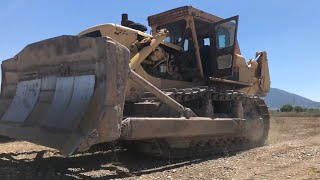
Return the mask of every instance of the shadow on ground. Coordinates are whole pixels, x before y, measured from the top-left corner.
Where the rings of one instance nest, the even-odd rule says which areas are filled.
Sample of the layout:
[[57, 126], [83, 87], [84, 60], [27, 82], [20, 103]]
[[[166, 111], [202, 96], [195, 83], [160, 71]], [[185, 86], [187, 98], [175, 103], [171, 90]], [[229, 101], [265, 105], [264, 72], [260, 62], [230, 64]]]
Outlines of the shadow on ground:
[[97, 179], [109, 179], [120, 178], [143, 175], [155, 172], [159, 172], [191, 164], [199, 163], [207, 160], [214, 159], [224, 156], [230, 156], [230, 154], [218, 155], [203, 158], [180, 160], [172, 160], [168, 159], [164, 160], [156, 159], [123, 150], [89, 152], [76, 154], [70, 157], [63, 157], [53, 151], [48, 150], [44, 151], [40, 151], [16, 153], [4, 153], [0, 154], [0, 179], [88, 179], [92, 178]]

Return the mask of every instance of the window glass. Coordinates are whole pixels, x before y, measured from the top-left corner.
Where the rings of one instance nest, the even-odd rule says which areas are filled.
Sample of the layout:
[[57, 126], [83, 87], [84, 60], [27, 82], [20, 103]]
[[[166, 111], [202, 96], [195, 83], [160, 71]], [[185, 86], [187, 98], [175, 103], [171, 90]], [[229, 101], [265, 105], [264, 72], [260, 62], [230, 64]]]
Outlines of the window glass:
[[167, 36], [164, 40], [164, 41], [169, 42], [170, 42], [170, 36]]
[[223, 69], [230, 68], [232, 65], [232, 55], [221, 55], [223, 56], [219, 56], [217, 59], [217, 61], [218, 69]]
[[227, 47], [231, 46], [230, 45], [230, 36], [228, 30], [225, 29], [221, 27], [216, 31], [216, 40], [217, 48], [220, 49]]
[[205, 38], [204, 41], [204, 45], [206, 46], [210, 46], [210, 39], [209, 38]]
[[218, 44], [219, 42], [218, 47], [219, 48], [225, 48], [226, 46], [226, 35], [219, 35], [218, 38]]
[[188, 51], [189, 47], [189, 43], [188, 39], [185, 39], [184, 44], [184, 51]]
[[184, 44], [181, 44], [184, 38], [184, 34], [186, 26], [186, 22], [185, 20], [181, 20], [179, 21], [162, 25], [157, 27], [156, 29], [159, 30], [164, 28], [168, 30], [169, 31], [169, 35], [168, 36], [165, 40], [167, 42], [169, 42], [175, 44], [183, 46], [182, 45]]
[[233, 21], [226, 22], [222, 24], [217, 25], [215, 28], [215, 33], [216, 31], [215, 37], [216, 35], [216, 40], [217, 48], [220, 49], [233, 46], [234, 45], [234, 41], [236, 26], [236, 21], [232, 20]]

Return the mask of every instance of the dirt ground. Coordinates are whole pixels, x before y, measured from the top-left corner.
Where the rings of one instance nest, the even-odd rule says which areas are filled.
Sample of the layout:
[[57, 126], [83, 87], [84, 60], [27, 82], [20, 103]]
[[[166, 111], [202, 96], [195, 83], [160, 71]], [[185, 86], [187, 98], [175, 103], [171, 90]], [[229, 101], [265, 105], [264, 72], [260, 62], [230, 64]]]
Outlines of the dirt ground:
[[232, 154], [217, 155], [198, 159], [192, 159], [176, 162], [169, 160], [153, 160], [149, 158], [140, 156], [123, 151], [99, 151], [77, 154], [68, 158], [63, 158], [54, 150], [26, 142], [15, 141], [0, 144], [0, 179], [87, 179], [91, 178], [102, 179], [115, 179], [119, 178], [134, 179], [282, 179], [320, 179], [320, 118], [298, 118], [274, 117], [271, 121], [271, 130], [268, 145], [258, 148]]

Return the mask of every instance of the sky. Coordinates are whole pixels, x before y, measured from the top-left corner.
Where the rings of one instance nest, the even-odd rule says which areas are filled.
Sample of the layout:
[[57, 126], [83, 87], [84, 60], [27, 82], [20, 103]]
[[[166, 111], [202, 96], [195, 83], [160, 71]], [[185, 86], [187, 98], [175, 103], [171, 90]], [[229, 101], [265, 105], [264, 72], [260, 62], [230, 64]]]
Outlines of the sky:
[[246, 59], [254, 57], [256, 51], [263, 50], [268, 51], [269, 66], [271, 78], [271, 86], [295, 93], [316, 101], [320, 101], [320, 95], [318, 94], [320, 90], [320, 60], [319, 56], [320, 48], [319, 44], [320, 40], [320, 12], [318, 9], [320, 5], [320, 1], [314, 0], [295, 1], [289, 0], [222, 0], [166, 0], [160, 1], [140, 0], [121, 0], [117, 1], [95, 0], [88, 1], [74, 0], [9, 0], [11, 1], [0, 1], [0, 60], [4, 60], [12, 57], [30, 43], [65, 34], [74, 35], [87, 28], [98, 24], [109, 23], [115, 23], [120, 24], [122, 13], [128, 13], [131, 20], [147, 25], [147, 16], [185, 5], [189, 5], [224, 18], [239, 15], [238, 40], [242, 54]]

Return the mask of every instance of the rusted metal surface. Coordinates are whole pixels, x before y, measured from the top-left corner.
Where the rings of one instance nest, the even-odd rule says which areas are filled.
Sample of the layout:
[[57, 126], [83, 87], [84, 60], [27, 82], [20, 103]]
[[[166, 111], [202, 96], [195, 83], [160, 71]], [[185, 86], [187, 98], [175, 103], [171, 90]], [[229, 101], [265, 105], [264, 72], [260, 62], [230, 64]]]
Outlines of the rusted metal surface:
[[160, 25], [161, 23], [166, 22], [166, 23], [170, 20], [178, 21], [177, 20], [178, 18], [182, 18], [182, 19], [189, 14], [188, 10], [188, 6], [184, 6], [182, 7], [181, 7], [167, 11], [151, 16], [148, 17], [148, 22], [149, 26], [152, 26], [156, 24], [156, 25]]
[[190, 27], [192, 31], [192, 36], [194, 43], [195, 53], [197, 65], [197, 67], [199, 71], [200, 77], [203, 78], [204, 78], [202, 63], [201, 59], [199, 43], [198, 42], [198, 35], [196, 31], [195, 23], [193, 18], [189, 18], [188, 21]]
[[[129, 53], [128, 49], [112, 40], [105, 38], [88, 38], [73, 36], [61, 36], [29, 45], [24, 49], [13, 59], [6, 61], [2, 64], [3, 80], [3, 87], [0, 98], [1, 112], [6, 112], [0, 118], [0, 134], [21, 140], [25, 140], [57, 149], [64, 155], [69, 155], [76, 150], [86, 149], [95, 143], [114, 141], [120, 137], [120, 124], [124, 102], [124, 95], [129, 66]], [[12, 78], [7, 77], [13, 73], [18, 78]]]
[[153, 27], [172, 22], [175, 22], [179, 20], [187, 18], [191, 16], [197, 19], [208, 22], [216, 22], [220, 20], [222, 20], [223, 19], [219, 17], [209, 13], [203, 11], [198, 9], [191, 6], [184, 6], [177, 8], [156, 14], [148, 17], [148, 23], [152, 28], [153, 30]]

